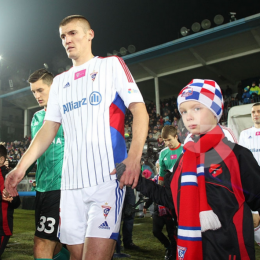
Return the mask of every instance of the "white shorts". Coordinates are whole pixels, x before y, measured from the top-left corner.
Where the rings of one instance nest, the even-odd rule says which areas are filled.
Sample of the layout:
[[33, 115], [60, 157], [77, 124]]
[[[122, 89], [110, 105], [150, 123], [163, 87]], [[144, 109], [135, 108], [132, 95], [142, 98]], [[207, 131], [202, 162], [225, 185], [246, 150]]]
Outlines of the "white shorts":
[[99, 185], [87, 188], [68, 190], [61, 190], [60, 213], [60, 220], [58, 236], [61, 242], [68, 245], [81, 244], [85, 242], [85, 237], [89, 237], [108, 238], [117, 240], [119, 235], [122, 211], [125, 194], [125, 187], [121, 190], [119, 187], [119, 182], [116, 180], [112, 180]]

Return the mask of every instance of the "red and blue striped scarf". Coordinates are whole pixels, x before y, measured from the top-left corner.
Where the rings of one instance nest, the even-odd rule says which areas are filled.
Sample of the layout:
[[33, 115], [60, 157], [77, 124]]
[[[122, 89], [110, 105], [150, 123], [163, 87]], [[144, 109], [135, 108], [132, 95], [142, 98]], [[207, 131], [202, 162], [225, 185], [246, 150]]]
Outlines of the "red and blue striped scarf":
[[224, 137], [223, 131], [221, 129], [218, 125], [215, 128], [204, 135], [196, 142], [189, 142], [184, 145], [184, 154], [180, 162], [174, 175], [176, 176], [171, 183], [171, 189], [175, 206], [177, 205], [178, 185], [178, 181], [180, 176], [181, 180], [179, 207], [179, 212], [176, 207], [176, 211], [178, 218], [178, 230], [177, 253], [177, 260], [203, 260], [202, 245], [202, 235], [201, 233], [207, 230], [215, 230], [221, 227], [221, 224], [216, 214], [212, 210], [207, 200], [205, 181], [204, 170], [205, 153], [211, 149], [216, 147]]

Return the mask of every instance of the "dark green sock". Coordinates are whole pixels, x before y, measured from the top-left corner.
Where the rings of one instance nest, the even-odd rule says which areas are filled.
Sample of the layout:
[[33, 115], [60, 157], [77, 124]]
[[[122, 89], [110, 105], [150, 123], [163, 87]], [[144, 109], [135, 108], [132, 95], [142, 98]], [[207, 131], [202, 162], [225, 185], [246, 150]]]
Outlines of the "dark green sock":
[[36, 260], [53, 260], [51, 259], [47, 258], [49, 259], [45, 258], [33, 258]]
[[66, 248], [62, 247], [61, 251], [53, 257], [53, 260], [69, 260], [70, 258], [70, 254], [68, 250]]

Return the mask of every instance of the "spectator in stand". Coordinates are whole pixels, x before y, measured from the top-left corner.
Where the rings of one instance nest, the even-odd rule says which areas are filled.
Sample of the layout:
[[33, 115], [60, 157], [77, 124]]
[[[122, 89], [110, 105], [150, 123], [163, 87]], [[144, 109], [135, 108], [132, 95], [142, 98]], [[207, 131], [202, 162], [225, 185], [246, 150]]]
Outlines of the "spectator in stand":
[[157, 129], [157, 126], [154, 126], [153, 134], [153, 138], [156, 139], [158, 139], [160, 135], [160, 133]]
[[256, 87], [256, 82], [254, 81], [253, 80], [252, 85], [250, 88], [249, 92], [251, 96], [251, 98], [255, 101], [253, 102], [257, 102], [258, 97], [260, 94], [260, 89], [257, 85]]
[[125, 124], [125, 133], [129, 133], [127, 132], [131, 131], [131, 127], [127, 124]]
[[169, 118], [167, 115], [165, 118], [164, 126], [169, 125], [171, 125], [171, 121], [170, 123]]
[[161, 115], [159, 120], [161, 125], [165, 124], [164, 123], [163, 117]]
[[174, 108], [173, 115], [173, 117], [177, 117], [179, 120], [180, 116], [180, 115], [177, 109], [178, 108]]
[[229, 98], [231, 97], [233, 91], [232, 90], [229, 86], [230, 85], [227, 85], [225, 93], [226, 93], [226, 97]]
[[177, 117], [174, 117], [174, 119], [172, 123], [172, 124], [174, 127], [178, 126], [178, 121]]
[[249, 91], [249, 87], [250, 86], [244, 88], [244, 94], [242, 96], [243, 104], [247, 104], [250, 103], [250, 98], [251, 96]]
[[163, 139], [161, 135], [160, 135], [157, 141], [157, 146], [160, 148], [165, 146], [164, 140]]

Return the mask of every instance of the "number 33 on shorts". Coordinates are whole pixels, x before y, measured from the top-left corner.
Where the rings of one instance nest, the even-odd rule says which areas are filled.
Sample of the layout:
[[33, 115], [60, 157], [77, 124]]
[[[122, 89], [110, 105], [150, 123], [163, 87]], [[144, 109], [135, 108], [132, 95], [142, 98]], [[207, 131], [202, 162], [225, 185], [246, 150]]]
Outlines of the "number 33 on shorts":
[[44, 231], [45, 233], [50, 234], [54, 232], [54, 226], [56, 222], [54, 218], [50, 217], [46, 218], [45, 216], [41, 216], [40, 220], [39, 225], [37, 228], [37, 231], [42, 232]]

